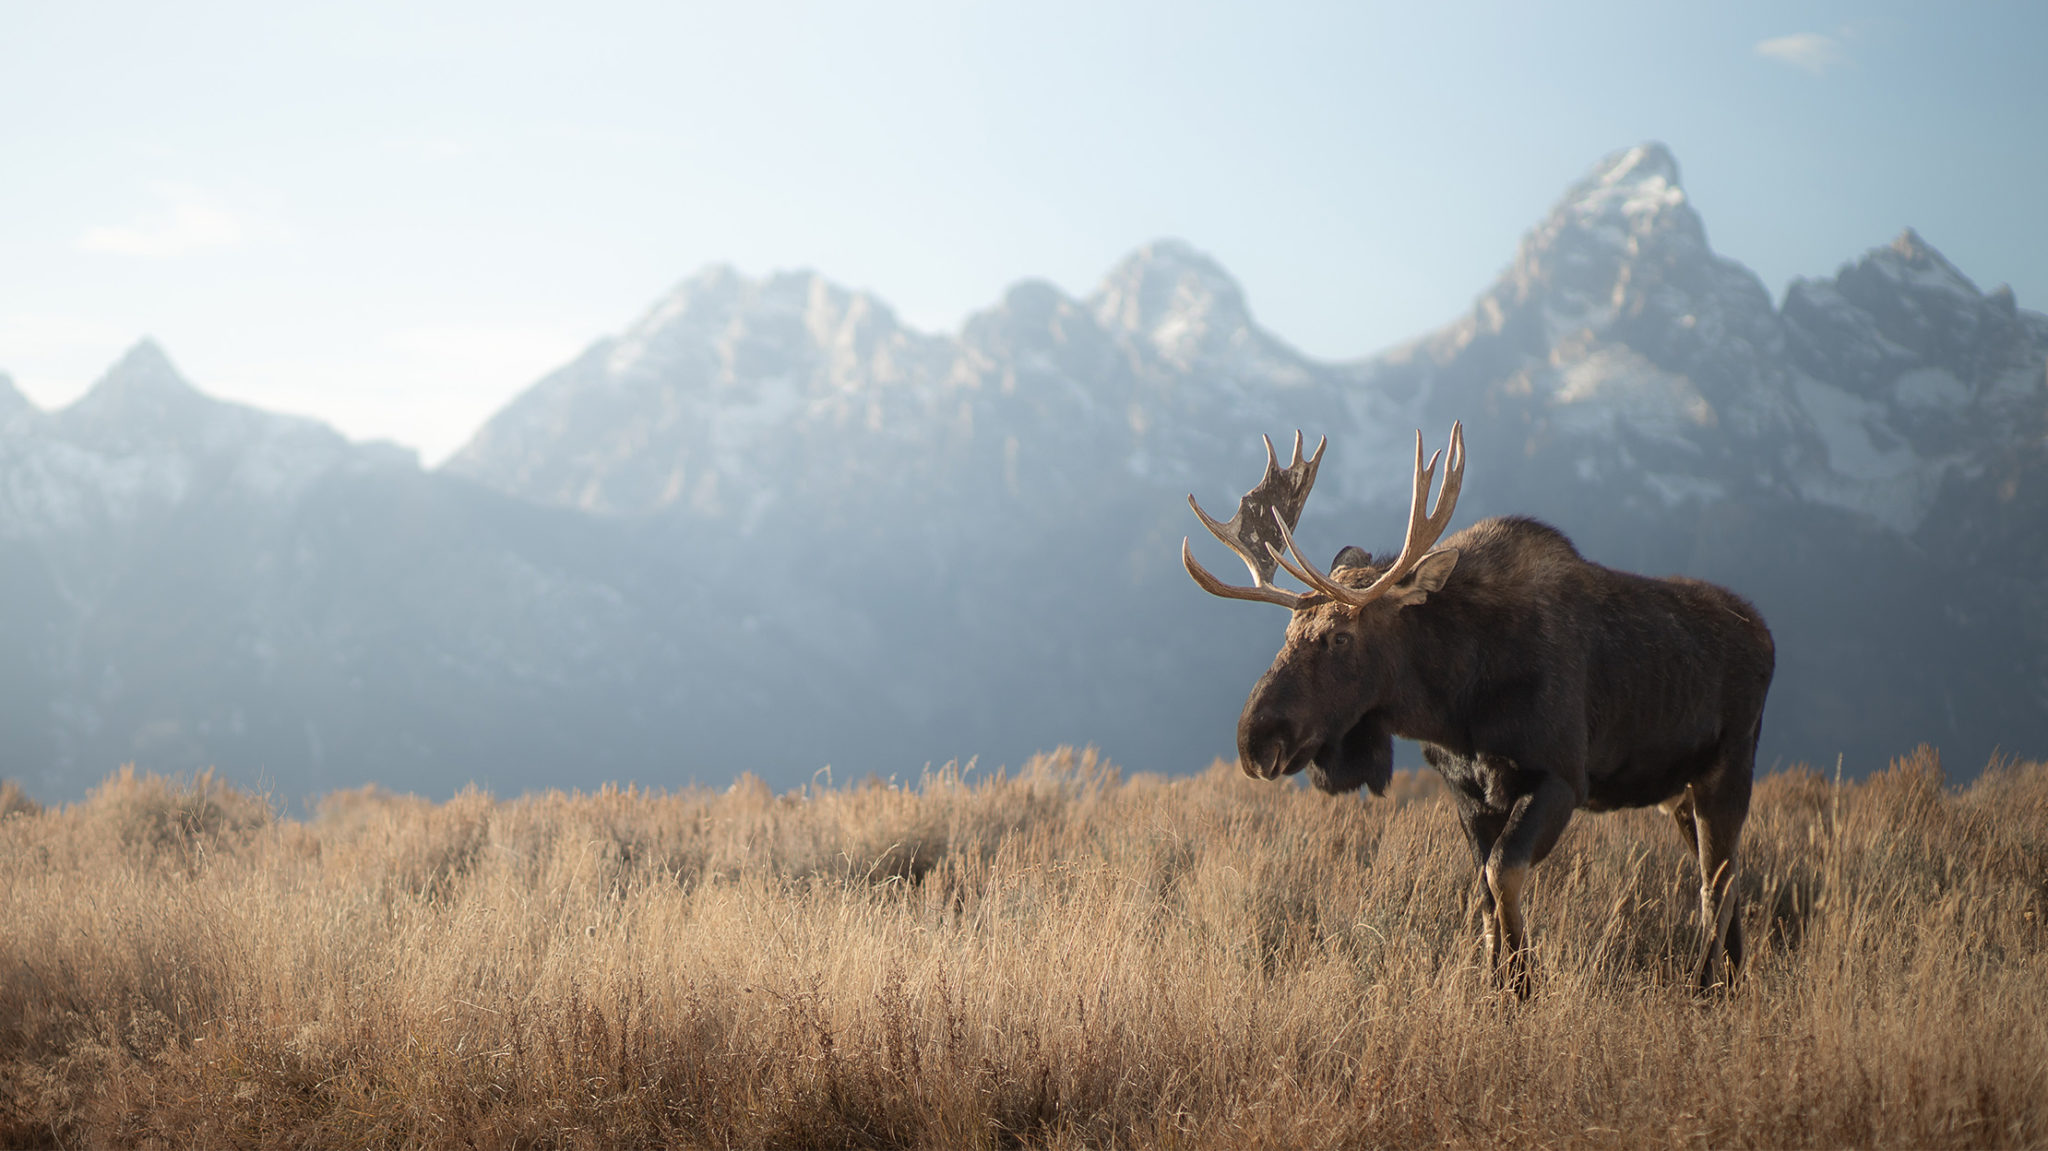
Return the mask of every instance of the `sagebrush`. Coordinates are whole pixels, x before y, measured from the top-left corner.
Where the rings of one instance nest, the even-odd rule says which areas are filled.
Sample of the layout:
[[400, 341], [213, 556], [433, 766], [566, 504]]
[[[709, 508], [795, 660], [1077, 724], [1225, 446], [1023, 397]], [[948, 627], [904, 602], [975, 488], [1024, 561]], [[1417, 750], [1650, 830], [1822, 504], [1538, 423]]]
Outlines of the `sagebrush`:
[[1433, 776], [1400, 775], [1389, 802], [1255, 783], [1220, 765], [1195, 778], [1124, 777], [1088, 753], [1050, 755], [1014, 772], [937, 771], [916, 782], [775, 794], [750, 776], [726, 791], [552, 793], [502, 802], [472, 790], [440, 805], [372, 789], [334, 794], [298, 821], [218, 782], [119, 773], [79, 804], [42, 810], [10, 791], [0, 818], [0, 1145], [647, 1147], [1303, 1146], [1986, 1146], [2048, 1143], [2048, 766], [1998, 763], [1963, 790], [1944, 789], [1938, 758], [1926, 749], [1859, 784], [1800, 770], [1760, 779], [1740, 866], [1751, 963], [1729, 994], [1698, 998], [1685, 979], [1698, 941], [1697, 876], [1667, 818], [1654, 810], [1579, 817], [1529, 890], [1538, 980], [1526, 1003], [1491, 992], [1478, 969], [1471, 858]]

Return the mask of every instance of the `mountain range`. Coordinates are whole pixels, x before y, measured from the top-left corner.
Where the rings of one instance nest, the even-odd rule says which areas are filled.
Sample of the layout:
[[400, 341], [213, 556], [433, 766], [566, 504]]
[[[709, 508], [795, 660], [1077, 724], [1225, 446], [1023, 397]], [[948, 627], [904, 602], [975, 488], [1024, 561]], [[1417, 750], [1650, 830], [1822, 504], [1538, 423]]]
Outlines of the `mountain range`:
[[1550, 520], [1610, 567], [1713, 578], [1755, 600], [1778, 635], [1779, 667], [1759, 762], [1871, 769], [1925, 740], [1971, 771], [1994, 753], [2048, 754], [2048, 318], [1975, 284], [1912, 231], [1775, 300], [1752, 272], [1714, 253], [1667, 150], [1651, 143], [1610, 155], [1563, 195], [1465, 315], [1407, 344], [1359, 361], [1318, 362], [1261, 328], [1227, 270], [1177, 240], [1140, 247], [1084, 298], [1026, 280], [950, 335], [911, 330], [880, 300], [803, 271], [755, 279], [712, 266], [513, 400], [437, 470], [392, 445], [352, 443], [320, 424], [207, 398], [144, 341], [71, 407], [44, 413], [0, 380], [0, 771], [50, 798], [74, 796], [123, 761], [162, 771], [208, 766], [290, 797], [368, 781], [441, 794], [473, 779], [498, 789], [725, 781], [745, 770], [786, 787], [820, 772], [906, 774], [949, 759], [1009, 764], [1054, 743], [1093, 743], [1129, 768], [1181, 772], [1228, 754], [1242, 696], [1279, 644], [1281, 612], [1207, 597], [1179, 569], [1188, 491], [1224, 510], [1261, 474], [1261, 433], [1329, 435], [1330, 451], [1298, 534], [1316, 551], [1398, 544], [1415, 428], [1435, 443], [1461, 418], [1471, 459], [1457, 520], [1518, 511]]

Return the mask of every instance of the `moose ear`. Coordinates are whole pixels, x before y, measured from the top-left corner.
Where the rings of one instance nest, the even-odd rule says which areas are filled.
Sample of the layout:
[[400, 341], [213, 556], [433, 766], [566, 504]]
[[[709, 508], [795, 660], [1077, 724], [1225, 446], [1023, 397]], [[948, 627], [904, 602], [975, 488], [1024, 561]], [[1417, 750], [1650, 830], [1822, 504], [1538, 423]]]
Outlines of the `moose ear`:
[[1353, 567], [1365, 567], [1371, 564], [1371, 555], [1355, 545], [1347, 545], [1341, 549], [1331, 563], [1330, 568], [1333, 570], [1338, 567], [1348, 566]]
[[1455, 567], [1460, 554], [1456, 548], [1445, 548], [1430, 553], [1421, 559], [1411, 573], [1395, 586], [1389, 596], [1399, 606], [1412, 606], [1424, 602], [1430, 594], [1442, 588]]

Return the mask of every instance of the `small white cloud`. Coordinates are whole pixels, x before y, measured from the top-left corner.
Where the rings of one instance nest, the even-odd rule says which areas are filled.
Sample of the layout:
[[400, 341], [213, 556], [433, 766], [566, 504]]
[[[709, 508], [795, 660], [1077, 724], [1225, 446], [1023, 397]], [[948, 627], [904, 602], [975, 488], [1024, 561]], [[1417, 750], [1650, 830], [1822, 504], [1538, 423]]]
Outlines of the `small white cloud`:
[[1762, 40], [1752, 48], [1757, 55], [1796, 67], [1815, 75], [1821, 75], [1847, 62], [1847, 54], [1840, 40], [1820, 33], [1802, 32]]
[[88, 228], [77, 241], [83, 251], [150, 258], [169, 258], [208, 248], [238, 246], [248, 238], [251, 230], [232, 212], [197, 189], [182, 185], [159, 185], [155, 190], [162, 207], [131, 224]]

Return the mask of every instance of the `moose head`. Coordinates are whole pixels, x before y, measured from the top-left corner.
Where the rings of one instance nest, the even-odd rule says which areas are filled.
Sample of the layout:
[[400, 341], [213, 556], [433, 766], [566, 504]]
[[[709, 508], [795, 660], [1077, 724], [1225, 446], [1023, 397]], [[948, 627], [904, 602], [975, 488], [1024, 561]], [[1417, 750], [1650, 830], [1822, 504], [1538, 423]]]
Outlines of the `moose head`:
[[[1356, 546], [1340, 550], [1327, 573], [1304, 558], [1292, 534], [1315, 480], [1327, 440], [1305, 459], [1297, 431], [1290, 464], [1284, 470], [1267, 438], [1268, 467], [1261, 481], [1245, 495], [1231, 520], [1219, 524], [1190, 495], [1189, 504], [1207, 529], [1242, 559], [1254, 577], [1251, 587], [1226, 584], [1196, 561], [1184, 538], [1183, 562], [1195, 583], [1216, 596], [1277, 604], [1293, 612], [1282, 649], [1248, 696], [1236, 736], [1243, 771], [1265, 780], [1309, 769], [1311, 782], [1326, 792], [1347, 792], [1365, 786], [1380, 794], [1391, 778], [1393, 732], [1388, 719], [1414, 690], [1413, 664], [1420, 645], [1410, 611], [1443, 587], [1458, 563], [1457, 548], [1435, 548], [1455, 510], [1465, 462], [1461, 423], [1453, 426], [1443, 483], [1432, 509], [1424, 514], [1441, 451], [1423, 462], [1421, 435], [1417, 432], [1411, 508], [1405, 542], [1393, 562], [1382, 565]], [[1282, 568], [1313, 590], [1299, 594], [1274, 585], [1273, 576]]]

